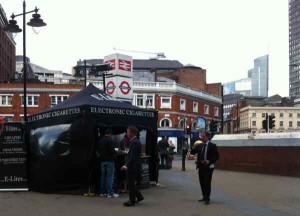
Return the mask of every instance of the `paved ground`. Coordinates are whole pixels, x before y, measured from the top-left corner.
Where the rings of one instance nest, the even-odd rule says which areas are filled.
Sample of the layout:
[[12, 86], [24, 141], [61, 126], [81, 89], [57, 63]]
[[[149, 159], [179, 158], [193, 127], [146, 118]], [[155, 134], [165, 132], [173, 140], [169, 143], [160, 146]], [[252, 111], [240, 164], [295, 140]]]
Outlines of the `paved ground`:
[[122, 203], [129, 198], [125, 195], [121, 195], [120, 198], [114, 199], [95, 197], [87, 197], [75, 195], [48, 194], [44, 194], [32, 192], [4, 192], [0, 193], [0, 216], [55, 216], [88, 216], [103, 215], [107, 216], [111, 215], [134, 216], [132, 215], [147, 216], [173, 215], [178, 216], [215, 215], [270, 215], [274, 216], [295, 215], [300, 215], [300, 178], [294, 178], [266, 175], [216, 170], [213, 177], [213, 189], [211, 199], [211, 205], [206, 206], [197, 201], [201, 196], [200, 189], [195, 168], [194, 161], [186, 161], [186, 172], [181, 172], [181, 160], [175, 160], [173, 170], [161, 170], [160, 176], [159, 186], [154, 186], [148, 189], [142, 191], [145, 197], [144, 201], [135, 207], [129, 208], [122, 207]]

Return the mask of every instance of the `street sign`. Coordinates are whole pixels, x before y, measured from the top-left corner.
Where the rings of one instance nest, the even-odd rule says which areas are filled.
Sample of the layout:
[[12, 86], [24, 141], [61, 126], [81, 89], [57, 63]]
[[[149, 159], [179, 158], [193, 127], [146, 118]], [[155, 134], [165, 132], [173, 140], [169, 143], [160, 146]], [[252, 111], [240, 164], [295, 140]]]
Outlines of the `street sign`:
[[126, 95], [130, 92], [131, 88], [128, 82], [125, 81], [121, 82], [121, 83], [119, 87], [122, 93]]
[[114, 93], [116, 87], [113, 81], [109, 81], [106, 86], [106, 93], [111, 95], [112, 94]]

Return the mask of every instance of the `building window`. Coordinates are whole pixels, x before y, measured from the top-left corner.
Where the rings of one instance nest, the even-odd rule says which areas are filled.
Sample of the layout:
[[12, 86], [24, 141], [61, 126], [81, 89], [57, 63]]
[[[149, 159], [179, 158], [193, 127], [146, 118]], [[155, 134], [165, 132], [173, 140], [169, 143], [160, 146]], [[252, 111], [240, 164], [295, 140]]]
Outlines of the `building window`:
[[171, 108], [171, 97], [167, 97], [163, 96], [165, 97], [161, 97], [161, 108]]
[[193, 112], [199, 113], [198, 112], [198, 102], [193, 102]]
[[12, 114], [3, 114], [1, 115], [0, 116], [0, 117], [4, 117], [4, 122], [13, 122], [13, 119], [14, 115]]
[[283, 127], [283, 121], [280, 121], [280, 127]]
[[137, 94], [133, 97], [135, 98], [134, 101], [134, 105], [144, 108], [153, 108], [155, 107], [154, 102], [154, 94], [149, 94], [151, 95], [145, 94]]
[[215, 107], [214, 110], [214, 116], [219, 116], [219, 107]]
[[146, 108], [155, 108], [155, 107], [154, 104], [155, 106], [154, 101], [154, 95], [146, 95]]
[[51, 101], [51, 106], [54, 106], [58, 104], [63, 101], [65, 101], [68, 97], [68, 95], [50, 95]]
[[280, 113], [280, 117], [283, 117], [283, 113]]
[[0, 95], [0, 106], [12, 106], [12, 95]]
[[192, 125], [192, 129], [196, 129], [197, 127], [197, 122], [193, 122]]
[[20, 121], [23, 122], [24, 122], [24, 115], [22, 113], [20, 116]]
[[293, 113], [289, 113], [289, 117], [292, 118], [293, 117]]
[[252, 121], [252, 127], [256, 127], [256, 121]]
[[168, 127], [172, 127], [171, 120], [166, 118], [164, 119], [162, 119], [160, 123], [160, 127], [164, 127], [162, 128]]
[[182, 99], [180, 99], [180, 110], [186, 110], [186, 100]]
[[143, 107], [143, 95], [136, 95], [136, 106]]
[[[39, 95], [27, 95], [27, 106], [30, 107], [38, 107], [38, 99]], [[24, 97], [25, 96], [21, 95], [21, 99], [22, 103], [21, 101], [22, 106], [24, 106]]]
[[297, 127], [300, 127], [300, 121], [297, 121]]
[[289, 121], [289, 127], [292, 128], [293, 126], [293, 122], [291, 121]]
[[209, 105], [206, 105], [205, 103], [204, 108], [204, 114], [210, 115], [209, 114]]
[[185, 128], [185, 120], [183, 119], [181, 119], [178, 124], [178, 128], [183, 129]]
[[297, 113], [297, 118], [300, 118], [300, 113]]
[[265, 113], [262, 113], [262, 117], [264, 118], [266, 116]]
[[252, 113], [252, 117], [256, 117], [256, 113]]

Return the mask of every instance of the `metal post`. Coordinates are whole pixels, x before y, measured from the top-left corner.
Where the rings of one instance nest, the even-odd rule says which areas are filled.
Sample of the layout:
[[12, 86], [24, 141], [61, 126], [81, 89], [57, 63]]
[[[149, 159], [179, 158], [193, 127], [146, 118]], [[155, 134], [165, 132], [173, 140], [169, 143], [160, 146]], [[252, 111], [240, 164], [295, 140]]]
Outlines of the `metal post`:
[[186, 149], [184, 148], [182, 148], [182, 171], [185, 171], [185, 163]]
[[86, 60], [84, 60], [84, 77], [85, 75], [84, 84], [86, 88], [87, 82], [87, 77], [86, 64]]
[[27, 72], [26, 55], [26, 15], [26, 5], [25, 0], [23, 2], [23, 81], [24, 101], [24, 119], [25, 127], [26, 129], [27, 119]]
[[106, 88], [105, 77], [105, 73], [103, 70], [102, 72], [103, 86], [103, 90], [105, 94], [106, 92]]
[[239, 99], [237, 99], [237, 105], [236, 116], [237, 114], [236, 123], [237, 129], [236, 130], [238, 134], [239, 132]]
[[[187, 151], [186, 140], [186, 138], [185, 138], [184, 139], [184, 142], [182, 148], [182, 171], [185, 171], [185, 159]], [[184, 129], [183, 129], [184, 131], [184, 138], [185, 136], [186, 134], [185, 132], [187, 124], [186, 126], [186, 122], [187, 120], [185, 117], [184, 120]]]
[[222, 89], [221, 90], [222, 98], [221, 113], [221, 131], [223, 135], [224, 132], [223, 128], [224, 126], [224, 94], [223, 85], [221, 85]]
[[267, 133], [269, 133], [269, 116], [268, 114], [266, 120], [267, 118], [267, 123], [266, 121], [267, 125]]

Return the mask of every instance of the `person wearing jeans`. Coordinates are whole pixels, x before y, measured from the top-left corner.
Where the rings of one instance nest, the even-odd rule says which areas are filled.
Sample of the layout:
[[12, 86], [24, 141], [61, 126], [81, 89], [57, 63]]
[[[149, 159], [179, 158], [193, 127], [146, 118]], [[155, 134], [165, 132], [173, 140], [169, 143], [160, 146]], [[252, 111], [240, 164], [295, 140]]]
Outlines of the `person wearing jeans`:
[[114, 149], [114, 143], [112, 139], [112, 131], [110, 128], [106, 129], [105, 134], [99, 141], [97, 147], [98, 151], [100, 155], [101, 165], [101, 179], [100, 196], [106, 196], [106, 194], [108, 198], [114, 198], [118, 197], [118, 194], [115, 194], [113, 190], [113, 183], [115, 168], [115, 155], [116, 153]]
[[113, 189], [113, 182], [115, 169], [115, 165], [114, 162], [102, 162], [101, 165], [101, 173], [102, 171], [101, 180], [101, 185], [100, 194], [101, 196], [105, 196], [107, 193], [107, 196], [111, 197], [115, 196]]

